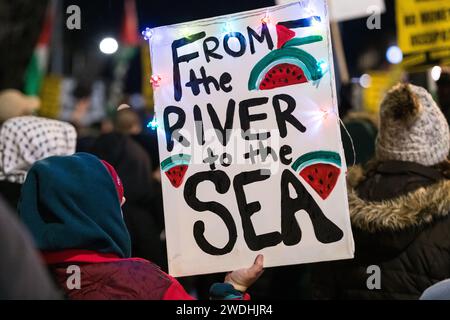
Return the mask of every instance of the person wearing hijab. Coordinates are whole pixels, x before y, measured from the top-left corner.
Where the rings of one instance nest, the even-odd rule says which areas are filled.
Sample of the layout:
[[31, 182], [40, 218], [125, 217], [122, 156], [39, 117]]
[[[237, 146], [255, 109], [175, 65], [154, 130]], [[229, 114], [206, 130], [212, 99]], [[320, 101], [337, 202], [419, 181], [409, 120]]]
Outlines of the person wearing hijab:
[[[139, 258], [131, 258], [131, 240], [122, 216], [121, 205], [125, 200], [123, 196], [124, 188], [118, 175], [112, 166], [93, 155], [85, 153], [77, 153], [71, 156], [55, 156], [36, 162], [29, 171], [22, 189], [21, 200], [19, 204], [19, 215], [34, 237], [35, 242], [60, 285], [70, 299], [88, 300], [93, 299], [152, 299], [157, 300], [164, 299], [187, 300], [192, 299], [175, 279], [166, 274], [155, 264], [147, 260]], [[212, 287], [212, 297], [227, 299], [248, 299], [246, 289], [259, 278], [263, 271], [263, 258], [260, 254], [251, 267], [231, 272], [225, 279], [225, 283], [217, 284]], [[75, 276], [78, 269], [79, 286], [73, 285], [71, 279]]]
[[65, 122], [32, 116], [13, 117], [4, 122], [0, 129], [0, 192], [12, 207], [16, 209], [21, 186], [25, 179], [29, 168], [38, 160], [55, 155], [69, 155], [75, 153], [76, 137], [76, 133], [73, 126]]

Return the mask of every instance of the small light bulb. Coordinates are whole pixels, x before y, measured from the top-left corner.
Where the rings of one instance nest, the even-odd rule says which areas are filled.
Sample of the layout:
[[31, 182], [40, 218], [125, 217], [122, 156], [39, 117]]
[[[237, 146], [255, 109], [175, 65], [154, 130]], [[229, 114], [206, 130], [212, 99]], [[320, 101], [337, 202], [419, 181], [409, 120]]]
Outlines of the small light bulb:
[[262, 18], [261, 21], [262, 24], [270, 24], [270, 18], [267, 12], [265, 16], [265, 17]]
[[318, 72], [319, 70], [323, 76], [328, 70], [328, 63], [322, 60], [317, 63], [318, 68]]
[[150, 39], [152, 37], [153, 33], [151, 29], [147, 27], [144, 31], [141, 32], [142, 35], [146, 41]]
[[161, 76], [155, 74], [150, 77], [150, 82], [153, 86], [154, 87], [159, 87], [161, 79], [162, 79]]
[[225, 24], [225, 26], [223, 28], [223, 32], [228, 33], [232, 32], [232, 28], [231, 23], [227, 21]]
[[152, 120], [148, 122], [147, 127], [148, 128], [150, 128], [152, 130], [156, 130], [158, 127], [159, 126], [156, 118], [156, 114], [152, 119]]

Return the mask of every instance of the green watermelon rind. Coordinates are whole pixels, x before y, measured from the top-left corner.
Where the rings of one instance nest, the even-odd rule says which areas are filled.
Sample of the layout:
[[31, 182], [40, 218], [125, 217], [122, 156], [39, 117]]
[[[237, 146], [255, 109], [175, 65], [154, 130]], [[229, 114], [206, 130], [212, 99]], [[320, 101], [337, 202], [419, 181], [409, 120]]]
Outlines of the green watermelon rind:
[[283, 48], [290, 47], [298, 46], [302, 45], [309, 44], [322, 41], [323, 39], [323, 37], [319, 35], [312, 35], [314, 36], [310, 36], [299, 38], [294, 38], [290, 40], [289, 40], [282, 46]]
[[190, 155], [184, 154], [178, 154], [180, 155], [171, 156], [167, 158], [161, 162], [161, 169], [164, 171], [170, 170], [172, 168], [179, 165], [189, 165], [191, 157]]
[[297, 172], [310, 165], [320, 163], [325, 163], [333, 165], [339, 168], [341, 167], [341, 158], [339, 154], [335, 152], [331, 151], [316, 151], [307, 153], [299, 157], [291, 166], [293, 170]]
[[282, 48], [274, 50], [269, 53], [259, 61], [253, 68], [250, 74], [248, 82], [248, 90], [256, 90], [259, 86], [258, 79], [260, 79], [265, 75], [264, 71], [266, 70], [269, 65], [274, 65], [274, 62], [278, 62], [276, 64], [284, 63], [285, 60], [295, 60], [300, 62], [306, 66], [306, 71], [304, 68], [305, 75], [309, 74], [308, 80], [313, 81], [321, 79], [323, 75], [321, 69], [317, 67], [319, 62], [315, 59], [312, 55], [301, 49], [292, 47], [282, 47]]

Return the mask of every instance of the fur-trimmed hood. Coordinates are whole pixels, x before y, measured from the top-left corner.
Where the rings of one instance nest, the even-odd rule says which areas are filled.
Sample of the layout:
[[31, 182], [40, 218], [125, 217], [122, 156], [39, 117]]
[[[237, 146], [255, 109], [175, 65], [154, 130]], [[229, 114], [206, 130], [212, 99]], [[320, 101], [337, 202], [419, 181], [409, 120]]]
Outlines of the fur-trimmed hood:
[[373, 233], [379, 231], [399, 231], [411, 227], [418, 227], [431, 222], [436, 219], [450, 215], [450, 180], [444, 180], [429, 186], [420, 188], [403, 196], [388, 200], [376, 202], [367, 201], [360, 198], [354, 188], [365, 178], [364, 173], [361, 167], [354, 167], [349, 170], [347, 178], [349, 188], [348, 193], [350, 213], [352, 225], [362, 230]]

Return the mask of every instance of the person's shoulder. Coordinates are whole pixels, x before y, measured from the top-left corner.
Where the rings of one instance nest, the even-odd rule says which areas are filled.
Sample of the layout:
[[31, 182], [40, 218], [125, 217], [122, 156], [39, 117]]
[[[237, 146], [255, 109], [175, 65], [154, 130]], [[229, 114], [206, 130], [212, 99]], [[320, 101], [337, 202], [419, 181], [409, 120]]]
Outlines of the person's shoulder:
[[81, 269], [84, 274], [91, 279], [83, 279], [89, 283], [96, 283], [97, 291], [100, 285], [102, 293], [105, 297], [109, 297], [111, 294], [120, 299], [127, 299], [158, 300], [162, 299], [173, 282], [171, 278], [166, 274], [156, 265], [149, 261], [142, 259], [121, 259], [115, 261], [83, 265]]

